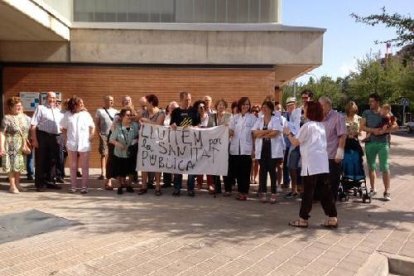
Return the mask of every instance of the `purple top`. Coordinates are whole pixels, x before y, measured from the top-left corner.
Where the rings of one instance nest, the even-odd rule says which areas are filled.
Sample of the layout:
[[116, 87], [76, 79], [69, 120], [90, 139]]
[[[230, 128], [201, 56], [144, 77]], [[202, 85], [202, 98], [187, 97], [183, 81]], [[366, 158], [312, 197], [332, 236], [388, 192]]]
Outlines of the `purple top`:
[[322, 123], [325, 127], [326, 133], [327, 145], [328, 159], [334, 159], [339, 145], [339, 139], [341, 136], [346, 134], [346, 125], [345, 118], [341, 114], [334, 110], [331, 110], [324, 119]]

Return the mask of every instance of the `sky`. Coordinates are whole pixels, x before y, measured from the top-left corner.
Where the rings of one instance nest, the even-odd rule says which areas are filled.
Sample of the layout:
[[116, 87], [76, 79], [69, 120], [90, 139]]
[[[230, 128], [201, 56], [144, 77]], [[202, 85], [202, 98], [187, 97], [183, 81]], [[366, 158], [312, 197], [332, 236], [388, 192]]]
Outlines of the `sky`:
[[[350, 15], [352, 12], [362, 16], [381, 13], [382, 6], [386, 8], [387, 13], [397, 13], [408, 16], [414, 17], [414, 0], [341, 0], [282, 0], [282, 22], [284, 25], [303, 26], [325, 28], [323, 52], [323, 63], [320, 67], [301, 77], [296, 81], [305, 82], [312, 76], [319, 78], [325, 75], [330, 76], [334, 78], [347, 76], [350, 71], [355, 71], [357, 59], [363, 59], [368, 53], [378, 53], [380, 50], [382, 57], [386, 50], [385, 44], [375, 44], [376, 40], [382, 41], [396, 36], [395, 29], [386, 28], [384, 25], [369, 26], [362, 23], [357, 23]], [[392, 52], [395, 53], [399, 48], [392, 46]]]

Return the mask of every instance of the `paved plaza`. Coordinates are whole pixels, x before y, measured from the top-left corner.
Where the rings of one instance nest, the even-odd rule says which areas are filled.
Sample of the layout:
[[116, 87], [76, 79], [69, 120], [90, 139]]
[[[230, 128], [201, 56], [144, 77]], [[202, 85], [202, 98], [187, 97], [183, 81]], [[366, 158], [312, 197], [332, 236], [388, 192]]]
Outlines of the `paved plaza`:
[[[172, 189], [165, 189], [162, 197], [156, 197], [151, 192], [143, 196], [132, 194], [117, 195], [115, 191], [105, 191], [99, 188], [104, 183], [97, 180], [91, 181], [92, 190], [86, 195], [66, 193], [67, 184], [62, 191], [39, 193], [31, 191], [16, 195], [7, 193], [6, 177], [2, 176], [0, 196], [0, 215], [4, 215], [28, 211], [32, 209], [66, 219], [74, 223], [68, 227], [0, 244], [0, 275], [156, 275], [360, 275], [364, 275], [373, 254], [378, 252], [414, 258], [414, 135], [400, 134], [392, 136], [391, 158], [392, 188], [391, 192], [392, 202], [381, 201], [383, 188], [382, 181], [378, 181], [378, 198], [374, 198], [371, 204], [364, 204], [357, 197], [338, 205], [340, 227], [336, 230], [322, 229], [319, 225], [324, 218], [320, 205], [315, 203], [309, 229], [295, 229], [287, 225], [290, 220], [298, 217], [299, 201], [281, 199], [274, 205], [260, 203], [252, 192], [251, 201], [241, 202], [219, 195], [215, 198], [204, 191], [197, 191], [195, 198], [187, 197], [185, 193], [179, 198], [171, 197]], [[17, 233], [23, 229], [14, 229]]]

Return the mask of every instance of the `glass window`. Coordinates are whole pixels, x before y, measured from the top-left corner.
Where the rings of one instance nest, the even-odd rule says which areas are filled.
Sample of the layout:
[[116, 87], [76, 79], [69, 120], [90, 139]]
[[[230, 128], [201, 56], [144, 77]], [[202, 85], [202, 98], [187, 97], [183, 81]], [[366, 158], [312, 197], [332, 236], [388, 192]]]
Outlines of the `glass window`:
[[74, 20], [86, 22], [166, 22], [189, 23], [249, 23], [272, 22], [277, 21], [277, 2], [281, 0], [74, 0]]

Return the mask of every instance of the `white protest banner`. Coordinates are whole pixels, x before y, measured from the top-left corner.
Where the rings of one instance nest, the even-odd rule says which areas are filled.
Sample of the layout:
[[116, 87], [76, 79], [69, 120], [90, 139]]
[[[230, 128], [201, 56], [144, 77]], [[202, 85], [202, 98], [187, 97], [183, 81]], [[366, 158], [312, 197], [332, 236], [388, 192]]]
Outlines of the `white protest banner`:
[[150, 124], [142, 124], [140, 129], [138, 146], [139, 145], [137, 160], [137, 171], [177, 173], [182, 174], [188, 174], [227, 175], [228, 167], [228, 150], [229, 132], [227, 126], [221, 126], [210, 128], [178, 128], [174, 130], [168, 127]]

